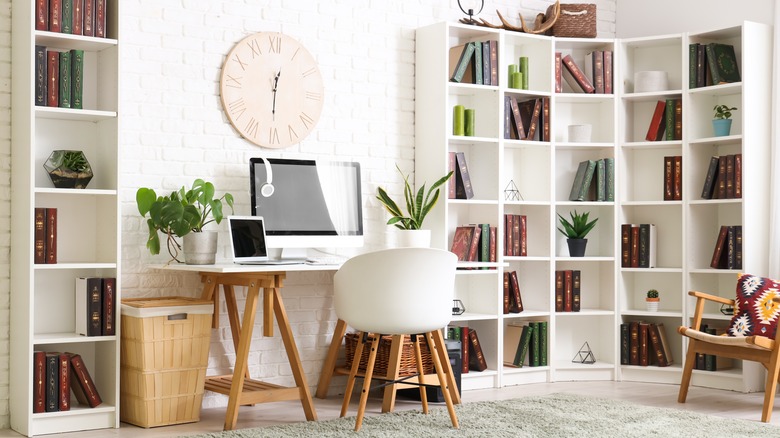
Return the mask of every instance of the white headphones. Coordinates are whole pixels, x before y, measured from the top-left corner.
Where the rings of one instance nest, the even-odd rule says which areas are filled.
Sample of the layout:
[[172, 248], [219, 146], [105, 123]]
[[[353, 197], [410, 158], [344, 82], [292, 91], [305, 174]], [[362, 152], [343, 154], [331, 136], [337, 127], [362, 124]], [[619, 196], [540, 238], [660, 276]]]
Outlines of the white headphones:
[[266, 173], [267, 177], [265, 183], [261, 186], [260, 191], [263, 197], [269, 197], [273, 195], [275, 189], [272, 183], [273, 178], [271, 164], [267, 158], [262, 158], [265, 165]]

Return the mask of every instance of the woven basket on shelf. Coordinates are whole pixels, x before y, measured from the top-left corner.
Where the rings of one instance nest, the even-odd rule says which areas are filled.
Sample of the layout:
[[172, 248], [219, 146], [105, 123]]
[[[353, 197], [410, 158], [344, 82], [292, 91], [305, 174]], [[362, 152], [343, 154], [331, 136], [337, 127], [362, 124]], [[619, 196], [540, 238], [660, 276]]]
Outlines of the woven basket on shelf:
[[[559, 37], [568, 37], [595, 38], [597, 35], [597, 29], [596, 4], [560, 4], [560, 15], [551, 29], [547, 34]], [[548, 17], [552, 12], [553, 4], [545, 12]]]
[[[404, 336], [399, 367], [399, 376], [407, 376], [417, 374], [417, 366], [414, 351], [414, 346], [409, 336]], [[375, 362], [374, 375], [379, 376], [386, 376], [390, 359], [390, 349], [392, 340], [392, 336], [386, 335], [381, 337]], [[358, 333], [346, 333], [345, 338], [346, 368], [351, 369], [357, 346], [358, 340]], [[431, 374], [435, 373], [434, 367], [425, 337], [420, 336], [421, 355], [423, 364], [424, 374]], [[359, 367], [359, 371], [365, 372], [368, 360], [369, 352], [369, 348], [364, 348], [362, 353]]]

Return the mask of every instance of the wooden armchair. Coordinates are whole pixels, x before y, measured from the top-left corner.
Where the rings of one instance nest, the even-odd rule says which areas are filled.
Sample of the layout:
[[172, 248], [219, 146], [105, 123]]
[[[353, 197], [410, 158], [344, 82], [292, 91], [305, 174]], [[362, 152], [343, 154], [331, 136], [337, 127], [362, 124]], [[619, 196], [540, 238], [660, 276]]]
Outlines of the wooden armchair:
[[[778, 360], [780, 349], [780, 342], [768, 337], [758, 335], [739, 337], [725, 335], [711, 335], [700, 331], [705, 302], [708, 300], [717, 303], [735, 306], [735, 300], [720, 297], [696, 291], [689, 291], [689, 295], [696, 297], [695, 313], [692, 327], [679, 326], [678, 330], [680, 334], [689, 338], [689, 342], [678, 398], [678, 403], [685, 403], [694, 365], [696, 361], [696, 354], [707, 354], [757, 362], [761, 363], [767, 370], [767, 376], [761, 422], [770, 422], [778, 380], [780, 376], [780, 364]], [[780, 297], [774, 297], [772, 301], [780, 304]]]

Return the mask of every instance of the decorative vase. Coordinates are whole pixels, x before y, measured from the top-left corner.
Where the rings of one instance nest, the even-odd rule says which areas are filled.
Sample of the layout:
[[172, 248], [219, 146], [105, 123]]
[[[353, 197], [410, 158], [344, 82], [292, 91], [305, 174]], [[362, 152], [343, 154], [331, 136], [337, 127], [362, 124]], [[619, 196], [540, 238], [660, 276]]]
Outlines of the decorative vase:
[[587, 239], [572, 239], [568, 238], [567, 241], [570, 257], [584, 257], [587, 243]]
[[652, 312], [657, 312], [659, 307], [660, 299], [658, 298], [646, 298], [646, 303], [647, 311]]
[[193, 265], [202, 265], [215, 264], [218, 236], [217, 232], [213, 231], [204, 231], [202, 232], [190, 232], [183, 237], [183, 250], [186, 264]]
[[93, 172], [90, 164], [82, 151], [68, 150], [54, 150], [50, 155], [43, 165], [51, 181], [55, 188], [68, 188], [85, 189], [93, 176]]
[[718, 137], [721, 136], [729, 136], [732, 123], [732, 119], [714, 119], [712, 120], [714, 136]]
[[398, 241], [398, 247], [420, 247], [425, 248], [430, 247], [431, 237], [431, 230], [399, 230]]

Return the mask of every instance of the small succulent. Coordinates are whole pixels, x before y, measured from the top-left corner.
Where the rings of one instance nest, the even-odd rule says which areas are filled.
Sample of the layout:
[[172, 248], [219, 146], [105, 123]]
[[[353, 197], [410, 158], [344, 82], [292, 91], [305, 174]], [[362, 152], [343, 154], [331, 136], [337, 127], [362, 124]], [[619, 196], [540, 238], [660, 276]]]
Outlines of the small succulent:
[[559, 214], [558, 215], [560, 223], [562, 227], [558, 227], [558, 230], [569, 239], [583, 239], [594, 227], [599, 218], [597, 218], [589, 222], [589, 212], [587, 212], [580, 214], [575, 210], [574, 212], [570, 212], [571, 222]]
[[659, 297], [659, 293], [658, 291], [654, 289], [651, 289], [647, 291], [647, 298], [650, 299], [658, 299]]

